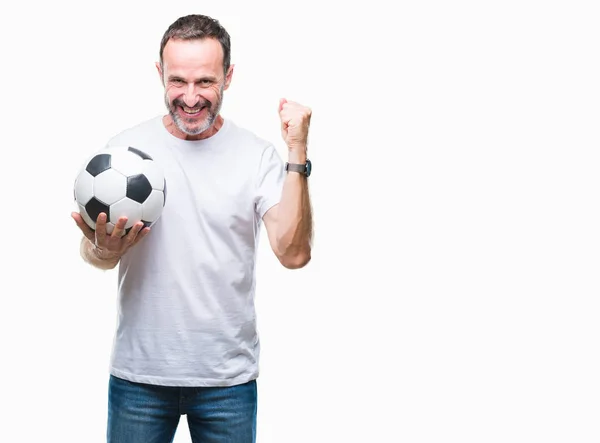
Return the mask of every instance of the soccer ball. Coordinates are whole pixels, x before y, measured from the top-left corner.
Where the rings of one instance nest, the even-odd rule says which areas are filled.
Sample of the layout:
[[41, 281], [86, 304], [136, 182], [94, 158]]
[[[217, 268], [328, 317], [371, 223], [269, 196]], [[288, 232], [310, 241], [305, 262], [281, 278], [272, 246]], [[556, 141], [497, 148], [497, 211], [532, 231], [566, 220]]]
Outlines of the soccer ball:
[[124, 216], [128, 219], [125, 228], [125, 234], [129, 232], [132, 226], [141, 220], [145, 227], [152, 226], [160, 217], [166, 202], [166, 180], [162, 168], [149, 155], [138, 149], [128, 146], [112, 146], [99, 150], [86, 162], [77, 175], [74, 185], [74, 200], [83, 219], [91, 229], [95, 231], [97, 218], [102, 211], [107, 215], [107, 233], [111, 234], [120, 216]]

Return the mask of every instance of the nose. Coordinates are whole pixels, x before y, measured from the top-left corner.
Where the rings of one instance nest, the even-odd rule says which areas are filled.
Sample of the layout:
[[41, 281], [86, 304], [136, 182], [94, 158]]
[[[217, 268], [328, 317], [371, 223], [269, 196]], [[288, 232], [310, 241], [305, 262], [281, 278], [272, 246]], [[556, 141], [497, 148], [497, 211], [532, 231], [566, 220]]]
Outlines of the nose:
[[189, 84], [185, 93], [184, 92], [183, 100], [186, 106], [191, 107], [192, 107], [198, 103], [198, 95], [195, 89], [195, 85], [193, 83]]

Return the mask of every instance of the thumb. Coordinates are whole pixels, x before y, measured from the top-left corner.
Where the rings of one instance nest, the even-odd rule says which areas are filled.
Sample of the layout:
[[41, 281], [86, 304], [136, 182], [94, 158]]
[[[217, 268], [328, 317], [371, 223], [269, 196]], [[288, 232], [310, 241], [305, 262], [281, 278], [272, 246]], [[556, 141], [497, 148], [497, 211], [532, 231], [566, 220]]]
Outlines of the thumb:
[[279, 103], [279, 112], [281, 112], [283, 108], [283, 105], [288, 102], [287, 101], [285, 98], [280, 98]]
[[285, 122], [281, 113], [283, 109], [283, 105], [288, 102], [287, 101], [285, 98], [280, 98], [279, 103], [279, 114], [281, 121], [281, 129], [286, 132], [288, 124]]

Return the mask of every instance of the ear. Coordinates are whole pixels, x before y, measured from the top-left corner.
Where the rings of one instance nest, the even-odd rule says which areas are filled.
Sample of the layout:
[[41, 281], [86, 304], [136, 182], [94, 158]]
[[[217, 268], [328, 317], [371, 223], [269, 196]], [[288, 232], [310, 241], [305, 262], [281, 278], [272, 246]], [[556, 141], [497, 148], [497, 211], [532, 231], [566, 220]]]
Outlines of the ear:
[[225, 79], [225, 85], [224, 87], [225, 91], [229, 87], [231, 82], [234, 69], [235, 65], [231, 64], [229, 68]]
[[155, 65], [157, 69], [161, 83], [164, 87], [164, 80], [163, 71], [160, 62], [156, 62]]

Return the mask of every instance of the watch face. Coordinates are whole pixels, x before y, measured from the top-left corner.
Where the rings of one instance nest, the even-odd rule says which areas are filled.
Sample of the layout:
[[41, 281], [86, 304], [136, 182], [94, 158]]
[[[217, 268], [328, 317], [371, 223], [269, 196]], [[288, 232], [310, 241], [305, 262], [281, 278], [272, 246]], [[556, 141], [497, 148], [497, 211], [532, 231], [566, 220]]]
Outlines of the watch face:
[[307, 159], [306, 164], [306, 176], [309, 177], [311, 175], [312, 165], [311, 161]]

